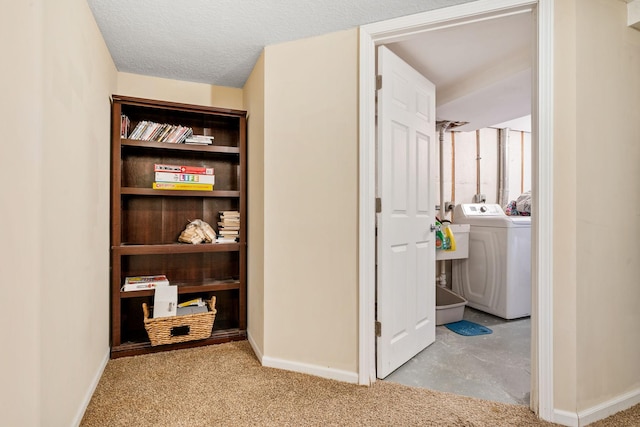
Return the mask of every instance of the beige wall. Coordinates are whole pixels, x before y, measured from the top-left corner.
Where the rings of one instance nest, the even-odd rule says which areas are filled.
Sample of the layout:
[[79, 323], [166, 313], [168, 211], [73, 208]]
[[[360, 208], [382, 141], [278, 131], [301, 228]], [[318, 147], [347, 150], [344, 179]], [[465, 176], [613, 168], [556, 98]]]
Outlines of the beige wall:
[[38, 242], [42, 253], [41, 332], [42, 425], [69, 426], [79, 410], [108, 354], [109, 311], [109, 201], [110, 107], [109, 96], [115, 88], [116, 70], [86, 2], [82, 0], [44, 2], [44, 24], [45, 32], [43, 70], [44, 113], [43, 117], [41, 234]]
[[264, 94], [265, 86], [264, 53], [258, 60], [243, 89], [244, 95], [244, 104], [249, 112], [247, 124], [248, 128], [248, 211], [248, 264], [247, 268], [248, 284], [247, 296], [248, 300], [248, 334], [253, 346], [260, 355], [264, 353], [264, 266], [265, 246], [264, 235], [265, 231], [264, 222], [264, 192], [265, 188], [264, 175], [264, 149], [265, 103]]
[[[250, 307], [250, 331], [269, 357], [357, 373], [357, 33], [356, 29], [269, 47], [250, 79], [243, 97], [243, 90], [117, 73], [84, 0], [36, 1], [16, 4], [0, 17], [3, 53], [20, 67], [2, 67], [0, 115], [4, 129], [18, 129], [0, 146], [1, 172], [6, 183], [21, 177], [19, 185], [2, 187], [2, 199], [18, 208], [4, 211], [0, 225], [2, 246], [1, 301], [28, 301], [32, 304], [8, 304], [1, 314], [7, 340], [15, 351], [0, 352], [4, 396], [0, 408], [6, 425], [38, 426], [69, 426], [76, 421], [108, 351], [108, 193], [109, 97], [111, 93], [240, 109], [246, 104], [255, 115], [249, 118], [251, 175], [249, 237], [252, 244], [249, 281], [258, 307]], [[625, 27], [625, 3], [600, 0], [556, 1], [555, 50], [554, 206], [558, 216], [554, 245], [554, 320], [555, 408], [577, 412], [640, 388], [640, 343], [630, 326], [640, 325], [639, 247], [632, 237], [640, 234], [632, 219], [640, 207], [637, 185], [640, 180], [640, 123], [640, 32]], [[615, 240], [617, 226], [623, 229]]]
[[190, 82], [119, 72], [117, 83], [117, 94], [135, 97], [216, 107], [243, 110], [243, 93], [242, 89]]
[[293, 363], [303, 363], [357, 373], [357, 38], [357, 30], [353, 30], [267, 47], [243, 89], [225, 88], [118, 72], [117, 94], [248, 110], [249, 159], [248, 268], [248, 331], [258, 351], [271, 358]]
[[1, 147], [4, 208], [0, 228], [2, 245], [2, 323], [5, 327], [5, 342], [1, 358], [3, 396], [1, 409], [3, 425], [38, 426], [70, 426], [78, 422], [108, 355], [109, 201], [109, 95], [115, 87], [115, 68], [86, 2], [82, 0], [64, 0], [57, 2], [34, 1], [14, 4], [1, 15], [3, 54], [10, 59], [2, 69], [2, 90], [1, 115], [4, 129], [11, 129]]
[[265, 76], [264, 193], [264, 355], [282, 361], [288, 361], [357, 373], [357, 290], [358, 144], [357, 128], [358, 120], [358, 71], [357, 28], [313, 38], [266, 47], [264, 57]]
[[[577, 183], [576, 225], [577, 229], [577, 339], [578, 361], [577, 368], [578, 410], [591, 407], [603, 401], [640, 388], [640, 340], [636, 328], [640, 323], [640, 262], [640, 247], [637, 239], [640, 234], [640, 225], [634, 220], [640, 210], [640, 87], [640, 31], [626, 27], [626, 3], [598, 0], [576, 1], [576, 107]], [[594, 195], [598, 196], [600, 203], [594, 203]]]
[[554, 201], [558, 218], [555, 224], [554, 263], [554, 356], [556, 409], [582, 411], [640, 388], [640, 341], [633, 325], [640, 325], [640, 287], [636, 284], [640, 273], [640, 249], [636, 238], [640, 233], [639, 227], [633, 219], [640, 208], [638, 185], [640, 181], [640, 147], [637, 142], [640, 128], [640, 32], [626, 27], [626, 3], [598, 0], [575, 0], [556, 3], [555, 131]]
[[555, 10], [554, 77], [555, 82], [554, 107], [554, 163], [552, 172], [554, 179], [554, 192], [553, 207], [558, 219], [555, 223], [553, 248], [554, 254], [553, 324], [554, 404], [555, 408], [572, 412], [576, 411], [577, 374], [576, 370], [577, 358], [576, 335], [577, 331], [576, 318], [577, 309], [576, 292], [577, 285], [576, 278], [577, 267], [576, 260], [576, 216], [572, 214], [576, 209], [576, 192], [578, 184], [576, 178], [576, 134], [577, 118], [575, 113], [576, 87], [574, 80], [576, 71], [575, 38], [575, 1], [556, 2]]
[[[0, 411], [3, 425], [39, 426], [41, 401], [40, 392], [40, 303], [42, 253], [40, 249], [42, 187], [41, 183], [42, 149], [42, 76], [43, 35], [42, 0], [29, 2], [17, 2], [0, 14], [0, 44], [5, 60], [0, 70], [0, 123], [5, 132], [0, 148], [0, 176], [4, 185], [0, 186], [0, 198], [2, 205], [0, 216], [0, 298], [4, 305], [0, 313], [0, 322], [3, 326], [3, 341], [0, 353], [0, 395]], [[9, 62], [20, 66], [7, 66]]]

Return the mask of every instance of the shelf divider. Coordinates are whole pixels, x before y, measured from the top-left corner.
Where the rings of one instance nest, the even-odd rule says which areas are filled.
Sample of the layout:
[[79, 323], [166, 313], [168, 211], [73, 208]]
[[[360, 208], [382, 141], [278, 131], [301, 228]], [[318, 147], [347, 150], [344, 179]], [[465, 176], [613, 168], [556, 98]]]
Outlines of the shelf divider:
[[176, 143], [159, 142], [153, 141], [140, 140], [122, 139], [120, 144], [123, 146], [159, 149], [166, 150], [185, 151], [204, 152], [226, 154], [239, 154], [240, 151], [238, 147], [225, 146], [207, 145]]
[[124, 195], [152, 196], [165, 197], [169, 196], [184, 197], [207, 197], [236, 198], [240, 197], [240, 191], [234, 191], [219, 190], [209, 191], [183, 190], [158, 190], [151, 188], [127, 187], [122, 187], [120, 193]]

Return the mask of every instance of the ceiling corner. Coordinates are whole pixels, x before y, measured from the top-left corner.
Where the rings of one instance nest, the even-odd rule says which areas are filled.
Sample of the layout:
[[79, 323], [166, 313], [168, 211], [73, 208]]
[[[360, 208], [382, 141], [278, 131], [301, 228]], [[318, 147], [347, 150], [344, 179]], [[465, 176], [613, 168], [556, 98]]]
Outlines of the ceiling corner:
[[631, 0], [627, 2], [627, 25], [635, 29], [640, 31], [640, 0]]

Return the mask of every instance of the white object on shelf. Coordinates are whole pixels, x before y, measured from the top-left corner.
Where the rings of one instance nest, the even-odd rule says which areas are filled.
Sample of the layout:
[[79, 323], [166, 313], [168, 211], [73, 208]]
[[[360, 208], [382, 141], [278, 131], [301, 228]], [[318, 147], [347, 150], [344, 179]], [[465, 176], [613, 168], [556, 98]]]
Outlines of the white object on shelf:
[[163, 286], [155, 288], [154, 300], [153, 318], [167, 317], [176, 316], [177, 310], [177, 286], [173, 285]]

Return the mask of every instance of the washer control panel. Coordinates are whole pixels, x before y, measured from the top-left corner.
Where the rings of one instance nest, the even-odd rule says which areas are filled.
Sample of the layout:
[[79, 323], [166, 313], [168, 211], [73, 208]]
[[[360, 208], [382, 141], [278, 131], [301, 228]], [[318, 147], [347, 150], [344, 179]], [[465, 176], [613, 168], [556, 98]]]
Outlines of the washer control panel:
[[503, 209], [497, 204], [463, 204], [460, 205], [465, 216], [469, 217], [474, 216], [505, 216]]

